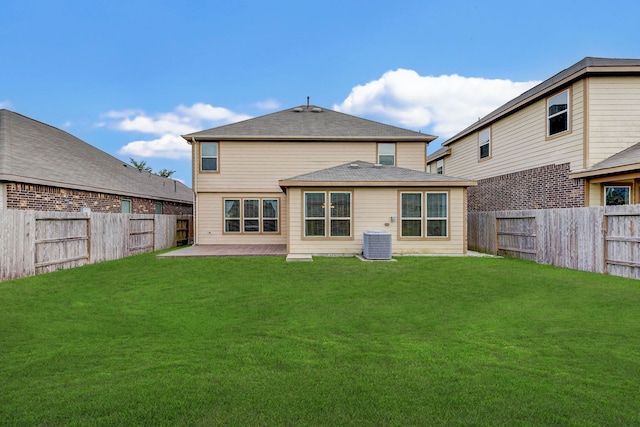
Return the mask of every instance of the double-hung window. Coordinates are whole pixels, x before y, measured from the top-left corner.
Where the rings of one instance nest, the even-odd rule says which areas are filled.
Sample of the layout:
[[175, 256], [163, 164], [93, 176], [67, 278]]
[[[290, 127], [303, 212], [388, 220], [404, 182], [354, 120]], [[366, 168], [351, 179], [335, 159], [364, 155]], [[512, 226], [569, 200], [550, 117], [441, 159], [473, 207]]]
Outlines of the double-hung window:
[[547, 136], [552, 136], [565, 131], [569, 130], [569, 122], [570, 118], [569, 111], [569, 100], [570, 98], [569, 89], [568, 89], [547, 99]]
[[258, 198], [246, 198], [242, 199], [224, 199], [224, 233], [275, 233], [279, 232], [279, 222], [278, 199]]
[[444, 160], [442, 159], [440, 159], [436, 161], [436, 173], [439, 174], [444, 174]]
[[347, 238], [351, 237], [352, 209], [352, 193], [343, 191], [312, 191], [304, 193], [304, 237], [338, 237]]
[[396, 143], [377, 143], [378, 157], [378, 163], [384, 165], [395, 166], [396, 162], [395, 163], [396, 151]]
[[219, 169], [219, 163], [218, 142], [202, 142], [200, 145], [200, 157], [201, 171], [210, 172], [217, 172]]
[[479, 159], [483, 159], [487, 158], [491, 156], [491, 128], [486, 128], [479, 132]]
[[448, 192], [430, 192], [405, 192], [401, 193], [400, 215], [400, 233], [402, 237], [448, 237]]

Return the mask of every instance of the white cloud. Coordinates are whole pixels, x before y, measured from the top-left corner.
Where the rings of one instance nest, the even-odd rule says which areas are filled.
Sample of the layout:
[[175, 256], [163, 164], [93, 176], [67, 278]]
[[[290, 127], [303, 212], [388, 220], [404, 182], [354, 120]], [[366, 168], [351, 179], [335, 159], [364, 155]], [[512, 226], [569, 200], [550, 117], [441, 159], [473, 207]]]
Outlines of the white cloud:
[[430, 127], [436, 135], [445, 138], [452, 136], [485, 115], [539, 83], [538, 81], [520, 82], [498, 79], [472, 78], [457, 75], [423, 76], [412, 70], [400, 69], [386, 72], [380, 79], [354, 87], [342, 104], [332, 107], [338, 111], [361, 116], [373, 116], [381, 120], [391, 121], [411, 129]]
[[190, 157], [190, 147], [180, 135], [186, 134], [213, 127], [248, 119], [251, 116], [235, 113], [225, 108], [202, 103], [197, 103], [190, 106], [180, 105], [171, 112], [159, 113], [150, 115], [141, 110], [109, 111], [101, 116], [102, 121], [95, 125], [99, 127], [111, 127], [121, 131], [142, 133], [155, 136], [158, 138], [132, 141], [122, 147], [119, 153], [123, 155], [131, 155], [146, 158], [154, 157], [176, 159]]
[[8, 109], [13, 108], [12, 105], [13, 104], [9, 101], [0, 101], [0, 109]]
[[157, 139], [151, 140], [132, 141], [124, 146], [119, 150], [119, 154], [137, 157], [147, 158], [154, 157], [174, 159], [188, 159], [191, 155], [191, 147], [184, 139], [177, 135], [166, 134]]
[[273, 99], [265, 99], [267, 100], [260, 101], [256, 103], [255, 104], [256, 107], [263, 110], [275, 110], [280, 108], [280, 104], [277, 100]]

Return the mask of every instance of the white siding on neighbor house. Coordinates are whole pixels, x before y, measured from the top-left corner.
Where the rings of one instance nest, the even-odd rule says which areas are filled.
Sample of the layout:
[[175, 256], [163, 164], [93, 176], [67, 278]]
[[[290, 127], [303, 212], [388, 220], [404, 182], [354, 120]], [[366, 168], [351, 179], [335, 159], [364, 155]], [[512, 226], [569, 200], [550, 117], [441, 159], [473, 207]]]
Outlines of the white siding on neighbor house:
[[[303, 238], [304, 225], [302, 216], [303, 200], [303, 192], [310, 189], [293, 188], [288, 190], [290, 223], [289, 254], [361, 254], [363, 246], [363, 235], [365, 231], [377, 230], [390, 232], [392, 236], [392, 248], [394, 254], [460, 254], [466, 252], [465, 188], [429, 188], [428, 191], [449, 191], [449, 239], [408, 239], [398, 240], [400, 229], [400, 215], [398, 201], [399, 190], [395, 188], [361, 188], [349, 189], [353, 194], [352, 230], [353, 240], [323, 239]], [[401, 190], [424, 192], [425, 188]], [[391, 223], [391, 217], [396, 217], [396, 221]]]
[[[377, 142], [226, 142], [219, 143], [219, 173], [198, 173], [196, 177], [198, 181], [195, 187], [198, 192], [229, 191], [249, 191], [268, 192], [279, 191], [278, 180], [284, 179], [358, 160], [375, 163], [377, 154]], [[397, 143], [397, 166], [424, 171], [425, 143]], [[193, 163], [199, 164], [197, 153]]]
[[589, 167], [636, 143], [640, 142], [640, 77], [634, 76], [619, 76], [615, 77], [605, 77], [589, 78], [588, 83], [589, 111]]
[[491, 158], [479, 160], [478, 134], [483, 128], [450, 145], [451, 155], [445, 158], [444, 167], [446, 175], [458, 176], [476, 180], [492, 177], [553, 164], [571, 163], [571, 170], [583, 169], [583, 137], [584, 123], [583, 82], [580, 81], [571, 86], [570, 132], [546, 139], [546, 99], [542, 99], [523, 109], [494, 123], [491, 127]]
[[[196, 217], [196, 231], [195, 242], [202, 245], [207, 244], [286, 244], [286, 218], [287, 214], [286, 197], [283, 192], [267, 193], [199, 193], [198, 198], [198, 213]], [[229, 198], [268, 198], [279, 199], [279, 233], [228, 233], [224, 234], [224, 209], [223, 200]]]

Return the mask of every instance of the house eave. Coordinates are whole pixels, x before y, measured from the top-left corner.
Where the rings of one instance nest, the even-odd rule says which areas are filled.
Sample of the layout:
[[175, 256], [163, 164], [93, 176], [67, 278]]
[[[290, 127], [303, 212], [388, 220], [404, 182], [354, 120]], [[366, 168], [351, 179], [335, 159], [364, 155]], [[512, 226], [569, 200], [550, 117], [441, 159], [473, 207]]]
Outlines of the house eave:
[[635, 163], [637, 164], [633, 164], [609, 168], [600, 169], [594, 170], [587, 170], [574, 172], [569, 174], [569, 178], [573, 179], [588, 178], [593, 178], [611, 175], [616, 175], [625, 173], [634, 172], [640, 171], [640, 163]]
[[82, 185], [58, 181], [52, 181], [44, 179], [18, 176], [14, 175], [2, 174], [0, 177], [0, 183], [21, 183], [76, 190], [115, 195], [120, 196], [133, 197], [142, 199], [162, 201], [173, 202], [185, 204], [193, 204], [193, 198], [189, 200], [164, 196], [137, 193], [124, 190], [124, 191], [116, 189]]
[[401, 142], [428, 143], [438, 138], [430, 135], [418, 136], [289, 136], [267, 135], [237, 136], [239, 135], [199, 135], [195, 136], [185, 135], [181, 136], [190, 144], [197, 140], [197, 142], [217, 142], [222, 141], [231, 142], [235, 141], [248, 142], [365, 142], [380, 141]]
[[306, 187], [379, 187], [385, 188], [394, 187], [398, 188], [419, 187], [468, 187], [477, 185], [477, 181], [373, 181], [295, 181], [281, 180], [277, 183], [283, 188]]

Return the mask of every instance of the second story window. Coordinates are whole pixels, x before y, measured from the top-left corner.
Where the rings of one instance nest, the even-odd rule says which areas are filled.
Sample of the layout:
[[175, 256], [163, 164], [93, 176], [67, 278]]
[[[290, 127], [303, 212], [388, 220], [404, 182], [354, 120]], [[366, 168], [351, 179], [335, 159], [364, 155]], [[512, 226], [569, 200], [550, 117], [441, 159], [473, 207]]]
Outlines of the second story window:
[[569, 130], [569, 91], [568, 89], [547, 99], [547, 136], [552, 136], [565, 131]]
[[217, 172], [219, 168], [218, 143], [203, 142], [200, 146], [201, 167], [201, 171], [213, 172]]
[[436, 173], [439, 174], [444, 174], [444, 161], [443, 159], [439, 159], [436, 163]]
[[377, 146], [378, 154], [378, 158], [377, 163], [384, 165], [396, 166], [395, 160], [396, 154], [396, 143], [378, 143]]
[[491, 128], [487, 128], [479, 132], [479, 159], [483, 159], [487, 158], [491, 156]]

